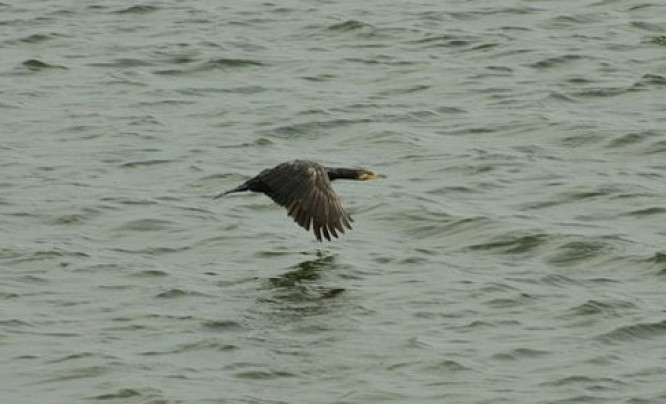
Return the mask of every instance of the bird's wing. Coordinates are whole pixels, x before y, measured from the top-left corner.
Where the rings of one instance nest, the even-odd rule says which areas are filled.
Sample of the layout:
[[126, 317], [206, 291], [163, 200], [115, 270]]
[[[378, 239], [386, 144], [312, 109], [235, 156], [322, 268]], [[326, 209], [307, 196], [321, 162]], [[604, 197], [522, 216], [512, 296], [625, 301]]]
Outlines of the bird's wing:
[[274, 201], [288, 210], [288, 214], [302, 227], [309, 231], [311, 225], [318, 242], [322, 240], [322, 236], [331, 241], [331, 235], [338, 238], [338, 233], [344, 233], [344, 227], [351, 229], [351, 216], [344, 210], [341, 200], [333, 190], [325, 168], [317, 164], [296, 161], [291, 163], [283, 163], [274, 168], [260, 173], [260, 179], [270, 190], [266, 193]]

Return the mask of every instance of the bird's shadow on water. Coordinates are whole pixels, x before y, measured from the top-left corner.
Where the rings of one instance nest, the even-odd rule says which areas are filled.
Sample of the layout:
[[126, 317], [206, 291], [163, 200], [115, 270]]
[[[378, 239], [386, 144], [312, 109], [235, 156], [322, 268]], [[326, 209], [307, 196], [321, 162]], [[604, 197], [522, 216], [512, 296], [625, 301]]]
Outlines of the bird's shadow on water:
[[290, 313], [301, 316], [319, 314], [331, 307], [330, 302], [343, 293], [346, 289], [322, 285], [321, 280], [323, 274], [332, 272], [338, 267], [336, 256], [318, 251], [316, 258], [302, 261], [290, 267], [288, 271], [278, 276], [269, 278], [266, 285], [268, 294], [263, 296], [259, 300], [263, 305], [267, 304], [274, 309], [278, 309], [283, 315]]

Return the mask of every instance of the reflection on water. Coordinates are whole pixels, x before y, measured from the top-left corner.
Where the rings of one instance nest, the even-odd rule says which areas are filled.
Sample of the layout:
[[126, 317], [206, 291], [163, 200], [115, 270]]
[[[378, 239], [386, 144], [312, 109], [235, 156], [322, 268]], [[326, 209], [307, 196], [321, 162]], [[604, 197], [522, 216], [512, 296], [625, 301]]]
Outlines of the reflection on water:
[[335, 255], [325, 255], [321, 251], [317, 251], [317, 258], [303, 261], [291, 267], [291, 270], [284, 274], [270, 279], [271, 283], [276, 287], [292, 286], [302, 281], [313, 281], [319, 278], [319, 270], [326, 268], [334, 268], [335, 262]]
[[291, 270], [279, 276], [270, 278], [269, 279], [271, 287], [275, 293], [274, 296], [277, 300], [284, 301], [291, 301], [314, 300], [331, 298], [337, 296], [343, 292], [344, 288], [336, 288], [320, 285], [318, 282], [323, 271], [333, 271], [336, 267], [336, 257], [332, 254], [328, 254], [318, 251], [317, 258], [305, 260], [291, 267]]
[[336, 301], [335, 297], [341, 295], [345, 289], [328, 285], [327, 273], [334, 270], [336, 266], [336, 256], [318, 252], [316, 258], [303, 261], [291, 267], [289, 271], [275, 277], [268, 278], [266, 285], [266, 290], [257, 297], [256, 301], [255, 312], [272, 322], [277, 322], [281, 323], [301, 320], [307, 317], [325, 314], [333, 307], [332, 302]]

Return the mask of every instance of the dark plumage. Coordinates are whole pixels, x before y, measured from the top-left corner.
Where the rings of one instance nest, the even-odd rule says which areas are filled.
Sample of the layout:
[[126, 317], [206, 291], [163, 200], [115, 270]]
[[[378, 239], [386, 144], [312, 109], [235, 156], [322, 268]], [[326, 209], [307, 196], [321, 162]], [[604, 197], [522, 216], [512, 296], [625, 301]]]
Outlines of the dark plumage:
[[336, 237], [345, 231], [345, 227], [351, 229], [352, 218], [343, 208], [341, 199], [336, 194], [331, 185], [331, 181], [338, 179], [367, 180], [386, 177], [364, 169], [335, 168], [327, 167], [311, 161], [298, 160], [280, 164], [272, 168], [263, 170], [259, 174], [233, 189], [214, 197], [218, 198], [231, 193], [249, 191], [264, 193], [274, 201], [288, 210], [288, 214], [302, 227], [309, 231], [311, 225], [314, 234], [318, 241], [322, 241], [322, 236], [330, 241], [332, 236]]

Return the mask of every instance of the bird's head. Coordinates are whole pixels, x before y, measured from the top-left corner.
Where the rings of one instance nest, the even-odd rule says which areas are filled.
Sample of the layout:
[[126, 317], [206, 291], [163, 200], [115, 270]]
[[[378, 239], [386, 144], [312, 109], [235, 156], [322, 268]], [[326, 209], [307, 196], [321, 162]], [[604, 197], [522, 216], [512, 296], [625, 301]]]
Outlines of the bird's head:
[[361, 170], [358, 170], [358, 174], [357, 179], [365, 181], [380, 178], [386, 178], [386, 175], [373, 172], [368, 170], [363, 169], [359, 169]]
[[385, 178], [385, 175], [376, 173], [362, 168], [330, 168], [326, 167], [327, 173], [331, 181], [339, 179], [354, 180], [360, 180], [365, 181], [378, 178]]

